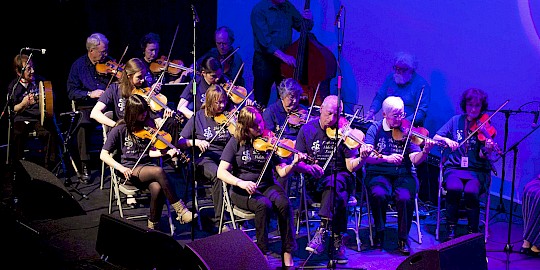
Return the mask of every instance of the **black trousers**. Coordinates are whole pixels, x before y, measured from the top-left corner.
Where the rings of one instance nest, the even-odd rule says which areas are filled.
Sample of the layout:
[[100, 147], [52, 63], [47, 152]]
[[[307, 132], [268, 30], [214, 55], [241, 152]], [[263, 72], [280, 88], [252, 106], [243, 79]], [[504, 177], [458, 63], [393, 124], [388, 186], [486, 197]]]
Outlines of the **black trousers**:
[[[322, 177], [323, 178], [318, 179], [315, 190], [307, 190], [314, 201], [320, 201], [321, 205], [319, 211], [319, 216], [327, 219], [332, 220], [332, 230], [334, 234], [345, 233], [347, 230], [348, 215], [347, 217], [347, 206], [348, 200], [354, 189], [354, 176], [347, 171], [336, 173], [337, 177], [335, 182], [333, 173]], [[334, 184], [336, 187], [336, 191], [335, 202], [334, 200]], [[307, 188], [312, 189], [308, 184]], [[335, 206], [335, 213], [334, 210], [334, 204]]]
[[46, 168], [50, 162], [54, 160], [54, 155], [55, 151], [53, 141], [51, 137], [51, 133], [44, 127], [43, 127], [39, 121], [32, 121], [28, 122], [24, 121], [18, 121], [13, 123], [13, 137], [11, 145], [12, 147], [10, 155], [10, 159], [13, 161], [17, 161], [25, 158], [24, 151], [28, 143], [29, 136], [30, 132], [35, 132], [44, 147], [45, 154], [45, 158], [42, 164]]
[[217, 176], [217, 171], [218, 167], [217, 163], [209, 158], [202, 158], [197, 164], [199, 172], [203, 175], [205, 179], [195, 179], [201, 183], [211, 183], [212, 187], [211, 192], [214, 209], [214, 218], [213, 220], [214, 224], [218, 225], [220, 221], [222, 208], [223, 204], [223, 195], [222, 182]]
[[407, 241], [412, 222], [414, 208], [414, 204], [417, 187], [417, 179], [409, 173], [397, 175], [374, 175], [367, 173], [366, 178], [369, 195], [376, 231], [380, 232], [384, 230], [386, 225], [386, 214], [388, 202], [392, 196], [395, 202], [398, 214], [398, 240]]
[[270, 97], [272, 86], [275, 82], [276, 88], [284, 78], [281, 74], [281, 63], [280, 59], [272, 55], [266, 55], [261, 53], [255, 52], [253, 59], [253, 68], [252, 66], [254, 80], [253, 84], [254, 94], [254, 99], [260, 104], [267, 107]]
[[282, 241], [282, 252], [292, 252], [296, 250], [297, 246], [295, 235], [293, 231], [294, 223], [293, 219], [292, 208], [289, 199], [284, 190], [280, 185], [274, 184], [264, 190], [260, 190], [260, 193], [255, 193], [250, 197], [246, 195], [239, 194], [231, 191], [231, 200], [237, 207], [251, 211], [255, 213], [255, 222], [257, 245], [264, 255], [269, 252], [268, 243], [268, 227], [271, 215], [274, 210], [277, 214], [278, 224]]

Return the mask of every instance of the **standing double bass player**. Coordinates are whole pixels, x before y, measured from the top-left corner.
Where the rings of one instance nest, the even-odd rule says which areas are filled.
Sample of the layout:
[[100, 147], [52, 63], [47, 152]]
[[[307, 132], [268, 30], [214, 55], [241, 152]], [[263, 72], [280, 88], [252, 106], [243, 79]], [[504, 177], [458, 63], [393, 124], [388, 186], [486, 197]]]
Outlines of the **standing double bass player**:
[[304, 10], [302, 14], [287, 0], [260, 0], [252, 10], [250, 19], [254, 37], [254, 42], [253, 71], [254, 81], [253, 86], [255, 99], [263, 106], [267, 106], [270, 98], [271, 89], [273, 84], [279, 85], [283, 78], [280, 68], [281, 62], [294, 67], [296, 62], [295, 57], [284, 52], [292, 43], [292, 28], [300, 32], [304, 24], [305, 29], [312, 29], [313, 25], [312, 12], [308, 9]]

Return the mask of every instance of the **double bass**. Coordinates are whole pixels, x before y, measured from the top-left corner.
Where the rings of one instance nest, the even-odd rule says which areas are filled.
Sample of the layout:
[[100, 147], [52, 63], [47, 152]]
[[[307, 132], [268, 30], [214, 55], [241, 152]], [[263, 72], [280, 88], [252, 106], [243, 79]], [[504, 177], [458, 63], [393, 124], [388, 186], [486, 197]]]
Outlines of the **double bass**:
[[[315, 35], [308, 30], [305, 24], [305, 20], [303, 20], [299, 39], [291, 44], [284, 52], [289, 55], [295, 56], [296, 62], [296, 67], [292, 67], [283, 62], [281, 65], [281, 73], [286, 78], [293, 78], [301, 84], [304, 90], [302, 100], [307, 100], [309, 104], [313, 104], [315, 98], [315, 105], [321, 105], [323, 98], [329, 94], [329, 81], [336, 76], [337, 66], [336, 58], [333, 53], [316, 39]], [[305, 0], [304, 10], [310, 9], [310, 0]], [[323, 94], [317, 94], [316, 90], [319, 84], [321, 84], [320, 89]]]

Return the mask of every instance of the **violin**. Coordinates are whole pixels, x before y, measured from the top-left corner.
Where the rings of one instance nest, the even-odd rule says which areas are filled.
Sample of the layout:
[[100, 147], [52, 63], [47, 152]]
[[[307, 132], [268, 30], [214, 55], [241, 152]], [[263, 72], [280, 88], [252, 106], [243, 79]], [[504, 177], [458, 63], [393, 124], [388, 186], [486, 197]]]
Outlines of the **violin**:
[[[145, 127], [140, 130], [132, 133], [137, 137], [143, 139], [150, 139], [153, 146], [157, 149], [162, 150], [168, 148], [177, 149], [171, 142], [173, 137], [168, 133], [166, 131], [158, 130], [154, 128], [150, 127]], [[190, 159], [181, 151], [177, 151], [179, 160], [183, 163], [187, 163]]]
[[234, 134], [236, 128], [237, 118], [236, 114], [233, 111], [232, 115], [229, 113], [225, 112], [217, 115], [213, 117], [214, 121], [220, 125], [226, 125], [228, 130], [231, 134]]
[[182, 60], [175, 60], [167, 61], [167, 57], [166, 56], [162, 56], [158, 59], [157, 59], [150, 64], [150, 71], [155, 74], [159, 73], [164, 70], [166, 65], [167, 65], [167, 70], [166, 72], [173, 75], [177, 75], [182, 71], [186, 71], [190, 73], [194, 71], [193, 70], [192, 68], [185, 67]]
[[481, 124], [483, 126], [477, 131], [479, 131], [477, 135], [480, 141], [484, 141], [488, 138], [493, 139], [497, 133], [496, 129], [491, 125], [489, 121], [487, 121], [490, 115], [484, 114], [476, 121], [471, 122], [469, 129], [471, 131], [476, 131]]
[[154, 112], [159, 112], [164, 109], [168, 109], [173, 112], [173, 116], [178, 122], [182, 124], [187, 120], [185, 116], [181, 113], [175, 110], [172, 110], [166, 105], [168, 101], [166, 96], [162, 94], [158, 93], [150, 93], [152, 92], [150, 87], [143, 88], [138, 88], [132, 91], [132, 94], [136, 94], [141, 96], [145, 98], [149, 104], [150, 109]]
[[[230, 100], [235, 104], [239, 104], [243, 102], [247, 97], [247, 90], [245, 87], [233, 85], [231, 82], [226, 82], [221, 84], [221, 85], [226, 92]], [[263, 107], [259, 105], [256, 101], [253, 101], [254, 105], [261, 111], [265, 110], [264, 109]]]
[[[273, 149], [275, 144], [276, 145], [276, 149], [275, 153], [279, 156], [283, 158], [288, 158], [292, 156], [292, 154], [302, 153], [295, 149], [295, 142], [289, 139], [282, 139], [276, 144], [277, 138], [275, 137], [268, 137], [262, 136], [254, 140], [253, 146], [256, 150], [265, 152]], [[306, 163], [311, 164], [315, 164], [316, 160], [311, 157], [307, 156], [306, 159]]]
[[[494, 126], [488, 121], [489, 117], [489, 115], [485, 113], [476, 121], [471, 122], [469, 129], [469, 130], [473, 132], [477, 130], [478, 130], [477, 136], [478, 140], [484, 142], [488, 139], [489, 139], [493, 140], [497, 133], [497, 132]], [[494, 141], [494, 150], [500, 154], [502, 152], [498, 146]], [[479, 129], [477, 128], [480, 127]]]
[[119, 80], [122, 76], [122, 71], [124, 70], [125, 66], [126, 65], [116, 63], [114, 60], [110, 60], [104, 63], [100, 63], [96, 64], [96, 70], [99, 74], [104, 75], [112, 74], [118, 78]]
[[307, 121], [308, 112], [304, 109], [300, 107], [295, 111], [291, 112], [289, 116], [288, 124], [293, 127], [298, 128], [305, 124]]
[[[340, 117], [338, 127], [339, 125], [338, 134], [338, 138], [343, 139], [343, 143], [350, 149], [356, 149], [360, 148], [360, 146], [365, 144], [364, 140], [365, 134], [360, 130], [352, 128], [348, 125], [348, 122], [345, 117]], [[336, 128], [328, 127], [325, 131], [327, 136], [330, 138], [336, 138]], [[377, 155], [377, 156], [382, 157], [382, 155], [375, 150], [371, 151]]]
[[[416, 127], [412, 126], [410, 121], [404, 118], [403, 117], [400, 127], [394, 128], [392, 130], [392, 136], [394, 140], [400, 141], [406, 138], [407, 134], [409, 134], [410, 129], [411, 137], [410, 139], [412, 143], [420, 146], [423, 145], [425, 140], [430, 139], [429, 132], [426, 128], [422, 127]], [[438, 146], [443, 147], [447, 147], [446, 143], [442, 141], [435, 141]]]

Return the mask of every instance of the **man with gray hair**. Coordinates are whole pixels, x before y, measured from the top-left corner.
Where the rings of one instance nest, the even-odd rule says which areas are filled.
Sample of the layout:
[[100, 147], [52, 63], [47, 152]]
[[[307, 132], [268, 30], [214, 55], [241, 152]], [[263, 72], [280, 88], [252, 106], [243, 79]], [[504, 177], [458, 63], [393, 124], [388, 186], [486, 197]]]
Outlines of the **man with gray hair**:
[[[383, 101], [389, 96], [398, 96], [403, 100], [405, 107], [406, 120], [412, 121], [417, 105], [419, 102], [418, 111], [414, 122], [414, 126], [423, 126], [427, 115], [431, 89], [429, 84], [423, 77], [416, 73], [418, 63], [415, 57], [411, 54], [404, 52], [400, 52], [395, 55], [393, 67], [394, 71], [387, 76], [384, 82], [375, 95], [373, 99], [369, 110], [366, 116], [366, 120], [373, 120], [375, 115], [381, 109]], [[421, 97], [422, 89], [423, 93]]]
[[90, 169], [90, 156], [88, 147], [90, 143], [92, 132], [100, 125], [96, 121], [90, 118], [90, 114], [93, 107], [97, 102], [98, 98], [103, 94], [111, 77], [99, 74], [96, 69], [96, 65], [105, 61], [108, 54], [108, 40], [102, 33], [93, 33], [87, 38], [86, 43], [87, 53], [78, 58], [72, 65], [67, 80], [67, 88], [68, 98], [74, 102], [76, 108], [81, 114], [81, 118], [76, 127], [77, 134], [76, 138], [81, 165], [82, 177], [82, 182], [88, 182], [91, 176]]

